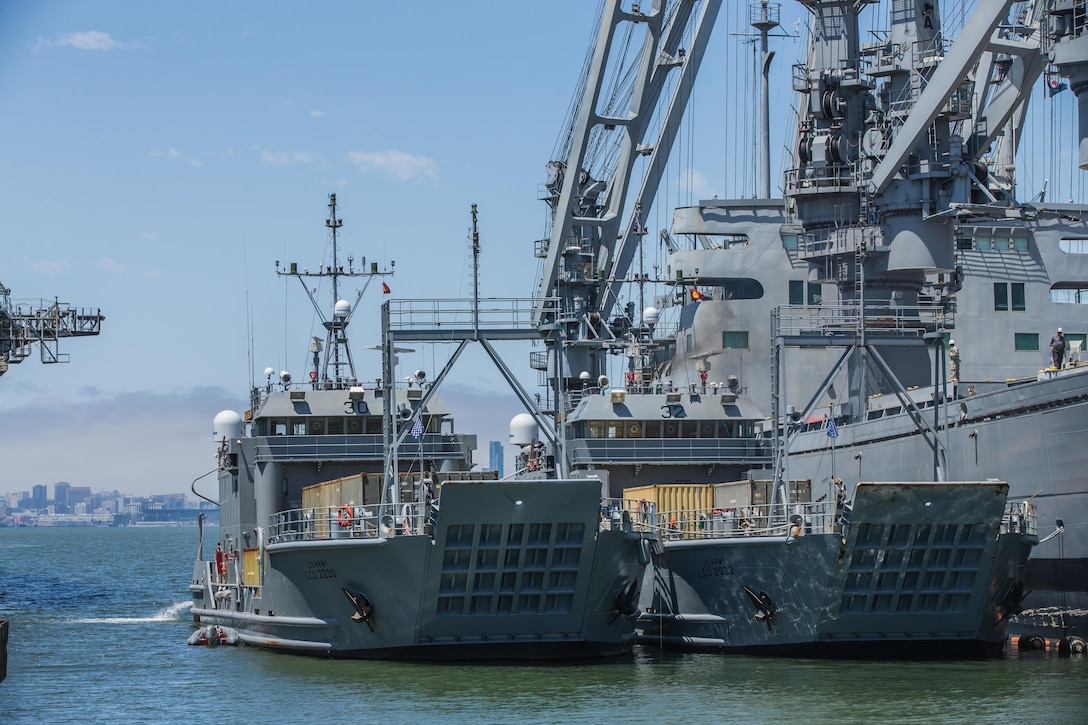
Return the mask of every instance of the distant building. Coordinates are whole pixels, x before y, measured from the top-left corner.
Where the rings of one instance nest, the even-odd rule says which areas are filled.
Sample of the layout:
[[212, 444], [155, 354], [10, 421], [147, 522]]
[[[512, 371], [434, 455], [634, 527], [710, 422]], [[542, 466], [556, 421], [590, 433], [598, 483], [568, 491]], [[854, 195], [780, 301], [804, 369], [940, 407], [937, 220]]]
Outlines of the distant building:
[[489, 466], [490, 470], [496, 471], [499, 478], [503, 478], [504, 474], [503, 462], [503, 447], [501, 441], [489, 441]]
[[58, 482], [54, 484], [54, 506], [56, 513], [60, 514], [69, 513], [69, 494], [71, 486], [68, 482]]
[[35, 509], [45, 509], [48, 505], [47, 485], [42, 484], [32, 486], [31, 504], [30, 508]]
[[90, 486], [70, 486], [68, 493], [68, 505], [73, 508], [80, 504], [84, 504], [91, 508], [93, 497]]

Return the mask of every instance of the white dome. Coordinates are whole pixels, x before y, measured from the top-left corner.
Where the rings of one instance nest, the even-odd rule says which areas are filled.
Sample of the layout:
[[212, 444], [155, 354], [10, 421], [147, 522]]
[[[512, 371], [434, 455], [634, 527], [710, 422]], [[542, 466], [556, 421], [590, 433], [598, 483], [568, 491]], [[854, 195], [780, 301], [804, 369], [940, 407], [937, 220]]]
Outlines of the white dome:
[[334, 306], [334, 314], [336, 317], [343, 318], [347, 317], [350, 313], [351, 307], [350, 303], [345, 300], [338, 300]]
[[657, 324], [660, 317], [660, 313], [658, 309], [652, 306], [648, 306], [643, 312], [643, 321], [648, 324]]
[[520, 446], [525, 446], [530, 444], [537, 438], [538, 432], [538, 427], [536, 422], [532, 416], [527, 413], [522, 413], [515, 416], [511, 420], [509, 430], [509, 443]]
[[230, 410], [225, 410], [218, 413], [213, 420], [213, 439], [218, 442], [224, 439], [234, 439], [241, 436], [243, 428], [243, 420], [241, 415], [234, 411]]

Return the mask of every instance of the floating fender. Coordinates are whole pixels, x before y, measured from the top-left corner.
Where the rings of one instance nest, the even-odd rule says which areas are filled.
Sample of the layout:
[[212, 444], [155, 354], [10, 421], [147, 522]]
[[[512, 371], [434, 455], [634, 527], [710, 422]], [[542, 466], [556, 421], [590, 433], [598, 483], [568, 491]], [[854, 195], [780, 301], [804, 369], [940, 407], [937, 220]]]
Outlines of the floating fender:
[[1074, 635], [1070, 635], [1063, 640], [1060, 650], [1071, 655], [1083, 655], [1088, 653], [1088, 643], [1081, 637]]
[[188, 645], [211, 646], [218, 646], [222, 645], [231, 646], [236, 645], [240, 642], [237, 631], [231, 628], [217, 625], [206, 625], [193, 632], [189, 637], [187, 641]]
[[638, 561], [643, 567], [649, 564], [651, 560], [651, 540], [644, 538], [639, 540]]
[[1017, 645], [1019, 650], [1043, 650], [1047, 649], [1047, 641], [1041, 635], [1033, 634], [1020, 637]]

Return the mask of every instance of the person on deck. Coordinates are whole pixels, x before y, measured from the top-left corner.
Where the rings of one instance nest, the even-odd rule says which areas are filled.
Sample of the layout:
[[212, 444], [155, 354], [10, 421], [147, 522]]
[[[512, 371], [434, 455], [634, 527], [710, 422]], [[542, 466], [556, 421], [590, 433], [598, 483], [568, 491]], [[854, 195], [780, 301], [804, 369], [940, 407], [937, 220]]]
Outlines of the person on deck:
[[953, 381], [959, 381], [960, 361], [960, 352], [954, 340], [949, 341], [948, 353], [950, 361], [950, 376]]
[[1059, 327], [1055, 335], [1051, 338], [1050, 347], [1052, 358], [1052, 367], [1060, 370], [1062, 367], [1066, 349], [1066, 342], [1064, 337], [1062, 328]]
[[216, 574], [219, 582], [224, 582], [226, 575], [226, 556], [222, 550], [221, 544], [217, 544], [215, 555]]

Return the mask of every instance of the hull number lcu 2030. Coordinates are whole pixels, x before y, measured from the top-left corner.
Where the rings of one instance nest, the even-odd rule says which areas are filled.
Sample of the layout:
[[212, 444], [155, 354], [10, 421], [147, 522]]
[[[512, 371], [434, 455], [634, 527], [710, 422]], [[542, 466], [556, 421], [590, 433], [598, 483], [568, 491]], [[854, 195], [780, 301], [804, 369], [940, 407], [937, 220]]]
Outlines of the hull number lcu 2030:
[[304, 577], [309, 580], [332, 579], [337, 577], [335, 569], [329, 566], [325, 560], [309, 560], [307, 563], [307, 569]]

